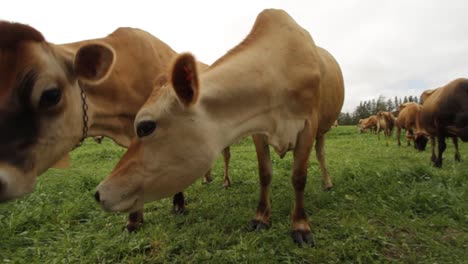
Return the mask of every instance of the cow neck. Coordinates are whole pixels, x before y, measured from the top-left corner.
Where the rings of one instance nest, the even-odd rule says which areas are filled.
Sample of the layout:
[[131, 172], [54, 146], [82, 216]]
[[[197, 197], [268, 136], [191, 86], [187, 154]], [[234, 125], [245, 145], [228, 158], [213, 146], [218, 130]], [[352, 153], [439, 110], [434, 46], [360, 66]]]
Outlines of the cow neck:
[[104, 86], [89, 86], [83, 85], [82, 89], [85, 91], [86, 95], [88, 122], [88, 127], [87, 136], [103, 136], [111, 138], [118, 144], [124, 147], [129, 147], [132, 136], [134, 137], [133, 121], [138, 110], [145, 100], [145, 96], [135, 96], [135, 94], [129, 94], [125, 91], [117, 91], [115, 88], [120, 86], [111, 84]]
[[264, 72], [258, 63], [248, 63], [248, 57], [244, 56], [246, 63], [241, 64], [227, 61], [209, 70], [200, 76], [201, 90], [200, 102], [203, 110], [207, 112], [208, 117], [219, 130], [217, 134], [219, 141], [219, 147], [223, 148], [236, 142], [246, 136], [254, 134], [265, 134], [270, 138], [270, 142], [278, 152], [284, 152], [289, 142], [289, 137], [284, 141], [285, 132], [283, 130], [285, 126], [291, 126], [293, 130], [300, 124], [304, 125], [304, 119], [291, 118], [292, 122], [280, 120], [288, 111], [284, 94], [284, 90], [280, 89], [281, 84], [274, 80]]

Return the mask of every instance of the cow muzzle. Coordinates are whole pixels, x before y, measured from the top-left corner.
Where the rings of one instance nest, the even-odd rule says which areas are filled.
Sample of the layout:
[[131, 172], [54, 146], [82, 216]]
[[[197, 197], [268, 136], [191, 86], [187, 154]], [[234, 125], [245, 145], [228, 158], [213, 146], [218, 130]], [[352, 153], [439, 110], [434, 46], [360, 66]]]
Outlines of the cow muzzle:
[[21, 172], [13, 168], [0, 168], [0, 203], [6, 202], [22, 196], [29, 193], [33, 191], [34, 185], [34, 178], [27, 174]]

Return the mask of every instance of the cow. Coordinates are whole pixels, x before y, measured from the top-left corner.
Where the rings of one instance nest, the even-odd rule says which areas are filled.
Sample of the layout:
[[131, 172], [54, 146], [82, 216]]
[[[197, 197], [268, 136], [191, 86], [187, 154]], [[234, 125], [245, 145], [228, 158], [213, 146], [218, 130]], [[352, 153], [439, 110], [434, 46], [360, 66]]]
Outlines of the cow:
[[367, 130], [370, 130], [372, 134], [373, 133], [377, 133], [376, 126], [377, 128], [377, 117], [376, 115], [372, 115], [367, 118], [364, 119], [360, 119], [358, 125], [360, 132], [363, 133]]
[[377, 119], [377, 126], [376, 130], [378, 135], [379, 140], [380, 138], [380, 131], [384, 131], [384, 136], [387, 138], [391, 136], [393, 129], [395, 125], [395, 118], [391, 112], [383, 111], [381, 111], [376, 114]]
[[[412, 139], [414, 142], [415, 133], [421, 133], [420, 123], [419, 118], [420, 120], [420, 114], [422, 109], [422, 105], [414, 102], [410, 102], [408, 103], [404, 103], [399, 106], [399, 113], [398, 118], [395, 123], [397, 128], [397, 142], [398, 146], [401, 146], [401, 140], [400, 142], [401, 133], [401, 129], [405, 129], [406, 131], [407, 146], [410, 146]], [[421, 135], [422, 137], [420, 141], [414, 143], [414, 147], [419, 150], [423, 151], [428, 140], [422, 133]]]
[[[468, 142], [468, 79], [464, 78], [458, 78], [439, 88], [423, 92], [421, 96], [423, 99], [420, 122], [421, 122], [422, 132], [416, 134], [415, 142], [422, 142], [424, 136], [429, 134], [431, 145], [431, 160], [435, 167], [442, 167], [442, 155], [446, 148], [445, 137], [451, 137], [455, 148], [455, 161], [460, 161], [460, 156], [458, 148], [458, 137], [464, 142]], [[435, 146], [438, 145], [438, 155], [435, 154]], [[437, 137], [437, 143], [434, 141]]]
[[[64, 156], [87, 136], [107, 136], [121, 146], [128, 147], [135, 134], [133, 125], [133, 121], [137, 112], [148, 98], [155, 86], [159, 87], [167, 81], [167, 69], [177, 53], [165, 43], [143, 30], [132, 28], [120, 28], [103, 38], [58, 45], [46, 41], [43, 35], [33, 27], [23, 24], [0, 21], [0, 203], [19, 197], [32, 191], [37, 177]], [[130, 231], [142, 221], [142, 212], [135, 212], [131, 217], [127, 226]], [[174, 199], [175, 211], [183, 211], [184, 207], [183, 194], [177, 194]], [[208, 68], [204, 63], [197, 63], [201, 70]], [[62, 164], [67, 164], [67, 158]]]
[[251, 31], [242, 42], [219, 59], [203, 73], [199, 73], [194, 56], [189, 53], [179, 55], [172, 66], [170, 82], [161, 89], [156, 89], [137, 115], [135, 125], [138, 135], [110, 175], [103, 180], [96, 189], [96, 198], [102, 208], [107, 211], [134, 212], [142, 209], [144, 203], [165, 198], [183, 190], [197, 180], [198, 174], [207, 170], [223, 148], [249, 135], [253, 135], [259, 167], [260, 187], [260, 198], [255, 216], [249, 225], [254, 231], [270, 226], [271, 211], [269, 196], [272, 168], [268, 144], [272, 145], [281, 158], [289, 151], [294, 151], [292, 182], [295, 193], [295, 201], [292, 213], [292, 240], [300, 245], [313, 244], [313, 239], [305, 210], [304, 195], [309, 155], [314, 144], [325, 186], [332, 184], [326, 168], [324, 151], [325, 135], [339, 115], [344, 99], [344, 83], [339, 64], [326, 50], [316, 46], [310, 34], [300, 26], [284, 10], [266, 9], [259, 14]]

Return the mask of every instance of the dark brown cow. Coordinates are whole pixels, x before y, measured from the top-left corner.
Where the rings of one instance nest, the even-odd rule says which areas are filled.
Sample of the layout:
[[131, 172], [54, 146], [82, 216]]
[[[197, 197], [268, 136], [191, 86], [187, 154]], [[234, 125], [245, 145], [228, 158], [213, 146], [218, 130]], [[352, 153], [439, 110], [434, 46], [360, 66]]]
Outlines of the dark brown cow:
[[[442, 167], [442, 155], [446, 148], [445, 137], [451, 137], [455, 147], [455, 160], [460, 162], [460, 155], [458, 149], [458, 136], [464, 142], [468, 142], [468, 79], [463, 78], [459, 78], [442, 87], [424, 92], [422, 96], [424, 102], [421, 113], [421, 126], [424, 131], [416, 135], [416, 142], [421, 141], [424, 134], [429, 134], [431, 141], [432, 151], [431, 160], [435, 167]], [[438, 155], [435, 154], [436, 138], [438, 146]]]
[[[410, 146], [410, 142], [414, 139], [416, 133], [420, 132], [420, 124], [419, 126], [420, 113], [422, 109], [422, 105], [414, 102], [404, 103], [404, 104], [400, 105], [399, 109], [399, 113], [398, 117], [396, 121], [397, 133], [397, 140], [399, 147], [401, 144], [400, 139], [401, 133], [401, 129], [405, 129], [406, 131], [407, 145]], [[427, 138], [423, 135], [419, 142], [415, 142], [414, 147], [419, 150], [424, 150], [427, 142]]]

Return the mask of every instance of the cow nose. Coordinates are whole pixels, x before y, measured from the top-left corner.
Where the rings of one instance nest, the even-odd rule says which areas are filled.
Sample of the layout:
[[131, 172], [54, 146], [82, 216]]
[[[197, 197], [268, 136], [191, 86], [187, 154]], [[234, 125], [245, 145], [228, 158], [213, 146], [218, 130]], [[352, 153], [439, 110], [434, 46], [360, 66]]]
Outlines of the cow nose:
[[94, 195], [95, 199], [99, 204], [100, 201], [100, 196], [99, 191], [96, 191]]

